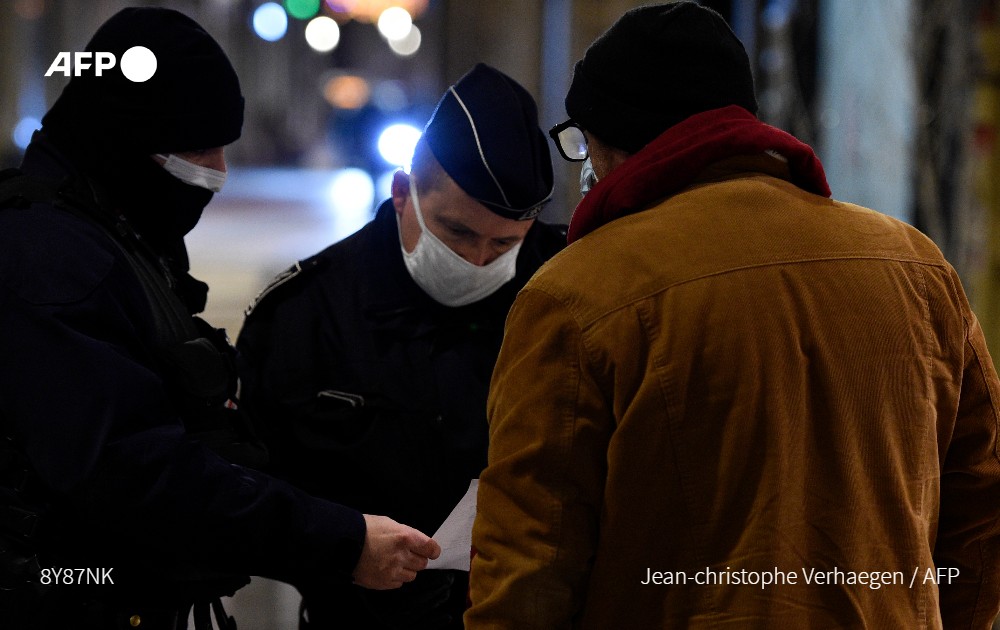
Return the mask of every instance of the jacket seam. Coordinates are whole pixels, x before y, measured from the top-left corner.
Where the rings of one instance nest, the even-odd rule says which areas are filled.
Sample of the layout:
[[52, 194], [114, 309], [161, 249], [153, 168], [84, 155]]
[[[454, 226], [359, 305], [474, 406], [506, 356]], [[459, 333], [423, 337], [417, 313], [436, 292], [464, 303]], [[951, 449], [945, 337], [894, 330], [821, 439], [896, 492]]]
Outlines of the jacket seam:
[[[992, 411], [997, 408], [997, 402], [994, 396], [993, 389], [988, 386], [989, 380], [983, 369], [984, 362], [977, 347], [970, 341], [971, 328], [966, 321], [963, 312], [963, 323], [965, 323], [965, 343], [971, 350], [975, 357], [977, 374], [987, 385], [986, 389]], [[973, 623], [984, 612], [982, 602], [984, 595], [983, 577], [980, 573], [977, 586], [975, 602], [972, 611], [972, 619]], [[984, 559], [985, 555], [983, 541], [979, 540], [976, 545], [979, 555], [979, 566], [984, 567]], [[995, 440], [991, 452], [993, 459], [1000, 462], [1000, 456], [997, 451], [999, 444]], [[1000, 431], [1000, 420], [996, 413], [992, 413], [995, 433]]]
[[[708, 279], [749, 270], [780, 266], [838, 261], [876, 260], [944, 269], [947, 265], [919, 259], [897, 258], [891, 258], [875, 255], [869, 256], [851, 255], [849, 256], [838, 256], [820, 257], [796, 260], [795, 259], [772, 261], [744, 265], [711, 272], [673, 282], [633, 298], [628, 301], [610, 308], [586, 320], [582, 320], [574, 314], [573, 319], [582, 330], [589, 329], [592, 325], [613, 314], [629, 308], [636, 304], [678, 287]], [[565, 301], [543, 287], [535, 285], [530, 288], [543, 292], [564, 305]]]
[[[927, 283], [927, 279], [922, 268], [917, 276], [919, 293], [922, 301], [923, 344], [922, 353], [924, 358], [923, 399], [924, 404], [933, 412], [933, 405], [930, 399], [930, 394], [932, 390], [933, 370], [933, 360], [931, 350], [931, 340], [933, 336], [933, 329], [930, 311], [930, 296]], [[917, 615], [921, 628], [927, 628], [929, 620], [928, 615], [928, 601], [929, 597], [926, 589], [918, 589]], [[926, 507], [921, 500], [921, 517], [925, 517]], [[928, 426], [923, 430], [930, 431], [932, 427]], [[920, 497], [924, 496], [923, 490]]]
[[[576, 432], [579, 420], [578, 409], [583, 378], [584, 366], [592, 362], [591, 350], [586, 341], [586, 330], [564, 300], [543, 289], [533, 287], [527, 291], [534, 291], [541, 294], [562, 308], [567, 317], [567, 322], [572, 324], [577, 341], [578, 350], [568, 364], [575, 377], [572, 383], [567, 383], [567, 394], [571, 394], [573, 403], [560, 419], [560, 442], [563, 448], [563, 460], [560, 465], [557, 486], [561, 495], [571, 488], [571, 478], [572, 462], [576, 446]], [[564, 560], [567, 548], [565, 537], [565, 509], [568, 501], [558, 497], [550, 507], [554, 533], [549, 562], [545, 568], [546, 573], [558, 576], [560, 572], [560, 563]], [[585, 606], [585, 594], [571, 588], [567, 594], [571, 602]], [[536, 609], [543, 596], [543, 593], [535, 592], [534, 597]]]

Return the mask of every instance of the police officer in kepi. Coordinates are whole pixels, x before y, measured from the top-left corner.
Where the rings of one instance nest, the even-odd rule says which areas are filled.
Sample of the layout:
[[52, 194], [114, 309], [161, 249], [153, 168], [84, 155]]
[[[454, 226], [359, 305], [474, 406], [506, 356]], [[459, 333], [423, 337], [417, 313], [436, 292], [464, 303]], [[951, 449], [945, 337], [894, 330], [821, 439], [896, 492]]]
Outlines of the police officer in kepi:
[[183, 239], [226, 178], [223, 148], [240, 137], [244, 105], [237, 76], [222, 49], [198, 24], [175, 10], [137, 7], [118, 12], [97, 31], [86, 50], [121, 55], [133, 46], [147, 47], [157, 58], [156, 72], [146, 82], [131, 82], [118, 70], [73, 77], [36, 132], [20, 169], [5, 170], [0, 178], [0, 625], [5, 628], [185, 628], [191, 611], [198, 627], [234, 627], [218, 602], [256, 574], [295, 583], [304, 579], [382, 589], [408, 582], [440, 549], [427, 535], [382, 516], [372, 516], [313, 496], [251, 468], [264, 465], [264, 453], [235, 408], [235, 356], [223, 333], [194, 316], [205, 304], [207, 287], [189, 275]]
[[[275, 473], [322, 497], [386, 514], [433, 535], [486, 464], [487, 432], [485, 409], [489, 380], [500, 346], [505, 318], [515, 296], [531, 275], [565, 245], [565, 229], [535, 219], [552, 194], [553, 176], [549, 150], [531, 95], [513, 79], [488, 65], [478, 64], [449, 89], [440, 100], [417, 145], [410, 173], [395, 173], [391, 198], [380, 205], [373, 220], [358, 232], [282, 273], [250, 308], [237, 344], [244, 362], [242, 400], [270, 449]], [[468, 572], [436, 569], [421, 572], [413, 582], [392, 593], [377, 593], [352, 586], [331, 590], [315, 583], [303, 584], [304, 610], [301, 628], [461, 628], [467, 593]]]

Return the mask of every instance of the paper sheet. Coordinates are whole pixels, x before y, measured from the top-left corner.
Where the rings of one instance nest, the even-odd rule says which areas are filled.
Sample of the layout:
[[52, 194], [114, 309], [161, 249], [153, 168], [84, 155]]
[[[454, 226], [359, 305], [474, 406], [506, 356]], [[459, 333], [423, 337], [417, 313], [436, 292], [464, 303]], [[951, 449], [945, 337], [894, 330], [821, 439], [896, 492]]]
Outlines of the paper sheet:
[[477, 501], [478, 479], [473, 479], [466, 493], [432, 537], [442, 548], [441, 556], [434, 560], [430, 560], [427, 569], [455, 569], [465, 571], [470, 571], [471, 541], [471, 534], [476, 512]]

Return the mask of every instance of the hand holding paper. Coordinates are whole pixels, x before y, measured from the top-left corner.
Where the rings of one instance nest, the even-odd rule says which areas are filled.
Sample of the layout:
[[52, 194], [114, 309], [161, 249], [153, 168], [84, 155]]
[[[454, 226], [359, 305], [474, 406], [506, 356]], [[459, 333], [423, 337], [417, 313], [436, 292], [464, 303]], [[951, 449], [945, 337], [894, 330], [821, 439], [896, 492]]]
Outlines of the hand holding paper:
[[439, 557], [428, 562], [426, 569], [453, 569], [465, 571], [469, 571], [471, 562], [471, 537], [473, 524], [476, 514], [478, 479], [473, 479], [466, 493], [432, 537], [441, 546], [441, 553]]

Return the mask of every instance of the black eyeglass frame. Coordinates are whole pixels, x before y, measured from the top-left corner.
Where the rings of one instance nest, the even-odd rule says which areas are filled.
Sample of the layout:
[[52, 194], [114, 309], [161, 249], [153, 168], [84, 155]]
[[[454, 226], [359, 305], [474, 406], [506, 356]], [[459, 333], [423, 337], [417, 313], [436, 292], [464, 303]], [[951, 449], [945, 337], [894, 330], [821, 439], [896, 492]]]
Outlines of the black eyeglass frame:
[[[566, 160], [572, 162], [584, 162], [589, 156], [589, 150], [585, 150], [583, 157], [570, 157], [567, 153], [559, 136], [568, 129], [576, 129], [583, 139], [583, 145], [586, 149], [587, 143], [585, 134], [583, 132], [583, 128], [577, 123], [570, 118], [564, 122], [556, 125], [549, 130], [548, 134], [554, 142], [561, 157]], [[566, 140], [571, 143], [571, 138]]]

